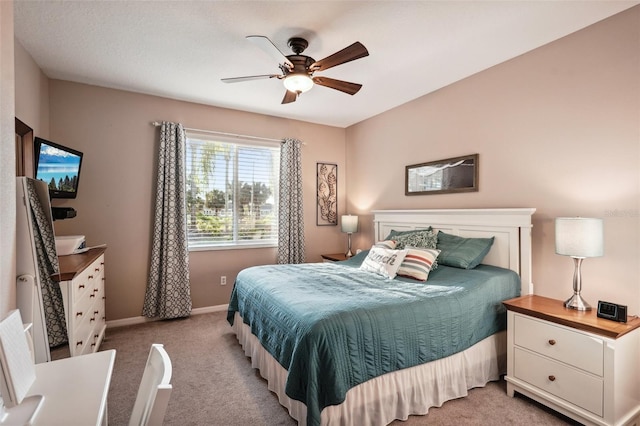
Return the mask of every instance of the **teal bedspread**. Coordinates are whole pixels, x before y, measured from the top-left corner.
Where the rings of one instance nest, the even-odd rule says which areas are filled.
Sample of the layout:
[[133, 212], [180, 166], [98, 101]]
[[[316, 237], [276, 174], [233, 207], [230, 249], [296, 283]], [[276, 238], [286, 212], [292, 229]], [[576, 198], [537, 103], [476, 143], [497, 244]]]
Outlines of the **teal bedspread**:
[[466, 349], [483, 339], [506, 328], [506, 314], [501, 301], [518, 296], [520, 291], [520, 281], [517, 274], [510, 270], [482, 265], [470, 271], [442, 266], [431, 272], [427, 283], [401, 278], [390, 280], [358, 269], [362, 256], [346, 262], [259, 266], [246, 269], [238, 274], [229, 303], [228, 320], [232, 325], [237, 311], [265, 349], [288, 371], [285, 392], [290, 398], [301, 401], [307, 406], [307, 424], [318, 425], [323, 407], [342, 403], [348, 389], [379, 375], [446, 357]]

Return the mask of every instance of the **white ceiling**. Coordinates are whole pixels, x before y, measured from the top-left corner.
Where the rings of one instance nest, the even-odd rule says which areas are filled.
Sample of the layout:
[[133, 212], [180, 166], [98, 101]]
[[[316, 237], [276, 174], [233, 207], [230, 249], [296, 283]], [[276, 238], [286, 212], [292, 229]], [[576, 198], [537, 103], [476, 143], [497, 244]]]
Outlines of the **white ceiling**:
[[[14, 7], [16, 37], [49, 78], [65, 80], [341, 127], [349, 126], [569, 34], [635, 5], [640, 1], [361, 1], [61, 1], [15, 0]], [[226, 84], [220, 78], [279, 73], [277, 62], [245, 38], [248, 34], [268, 36], [283, 53], [291, 54], [286, 41], [293, 36], [302, 36], [310, 42], [305, 54], [319, 60], [359, 40], [369, 49], [370, 56], [315, 74], [363, 84], [363, 88], [354, 97], [319, 85], [303, 95], [295, 103], [280, 105], [285, 91], [280, 81], [273, 79]]]

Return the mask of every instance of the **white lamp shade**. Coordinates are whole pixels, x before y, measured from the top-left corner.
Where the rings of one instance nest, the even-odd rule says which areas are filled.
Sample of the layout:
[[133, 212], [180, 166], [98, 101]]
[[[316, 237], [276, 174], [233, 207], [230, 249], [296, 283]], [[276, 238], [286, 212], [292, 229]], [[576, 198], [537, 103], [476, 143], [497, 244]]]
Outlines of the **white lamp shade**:
[[560, 255], [572, 256], [577, 258], [598, 257], [603, 255], [604, 238], [603, 237], [603, 219], [595, 218], [567, 217], [561, 217], [555, 219], [555, 239], [556, 253]]
[[358, 226], [358, 216], [348, 215], [343, 215], [341, 218], [341, 226], [342, 232], [347, 233], [353, 233], [357, 232]]
[[306, 92], [312, 88], [314, 83], [312, 79], [308, 75], [299, 73], [295, 73], [289, 75], [285, 78], [283, 83], [286, 89], [289, 91], [297, 93], [302, 93]]

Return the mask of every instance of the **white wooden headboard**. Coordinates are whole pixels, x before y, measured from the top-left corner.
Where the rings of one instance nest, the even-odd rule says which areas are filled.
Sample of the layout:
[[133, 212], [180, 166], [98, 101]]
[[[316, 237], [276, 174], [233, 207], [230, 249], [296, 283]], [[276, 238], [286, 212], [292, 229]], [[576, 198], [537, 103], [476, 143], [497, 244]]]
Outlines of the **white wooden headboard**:
[[372, 212], [374, 216], [375, 241], [383, 240], [392, 230], [402, 231], [426, 228], [430, 226], [437, 232], [438, 230], [463, 237], [473, 237], [478, 238], [495, 237], [494, 244], [482, 263], [510, 269], [519, 274], [521, 278], [521, 295], [533, 294], [533, 286], [532, 279], [531, 218], [536, 208], [499, 208], [497, 209], [440, 209], [418, 210], [376, 210]]

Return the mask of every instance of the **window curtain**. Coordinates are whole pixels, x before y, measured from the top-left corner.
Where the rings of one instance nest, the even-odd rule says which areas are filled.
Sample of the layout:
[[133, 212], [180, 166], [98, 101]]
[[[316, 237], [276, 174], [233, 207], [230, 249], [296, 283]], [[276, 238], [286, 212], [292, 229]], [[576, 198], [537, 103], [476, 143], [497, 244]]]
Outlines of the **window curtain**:
[[160, 143], [158, 160], [155, 214], [152, 243], [151, 262], [142, 315], [152, 318], [169, 319], [189, 316], [193, 307], [190, 292], [186, 212], [185, 175], [185, 135], [183, 125], [175, 123], [162, 122], [160, 130]]
[[282, 141], [280, 160], [279, 195], [279, 210], [278, 241], [277, 264], [289, 264], [304, 263], [305, 259], [304, 225], [303, 214], [303, 196], [301, 151], [302, 141], [287, 138]]
[[56, 250], [54, 232], [50, 217], [46, 214], [37, 192], [36, 185], [43, 184], [27, 177], [27, 194], [33, 220], [33, 242], [36, 249], [37, 265], [40, 282], [40, 287], [49, 346], [54, 347], [67, 342], [68, 338], [66, 326], [66, 318], [60, 285], [52, 279], [53, 275], [59, 273], [59, 263]]

